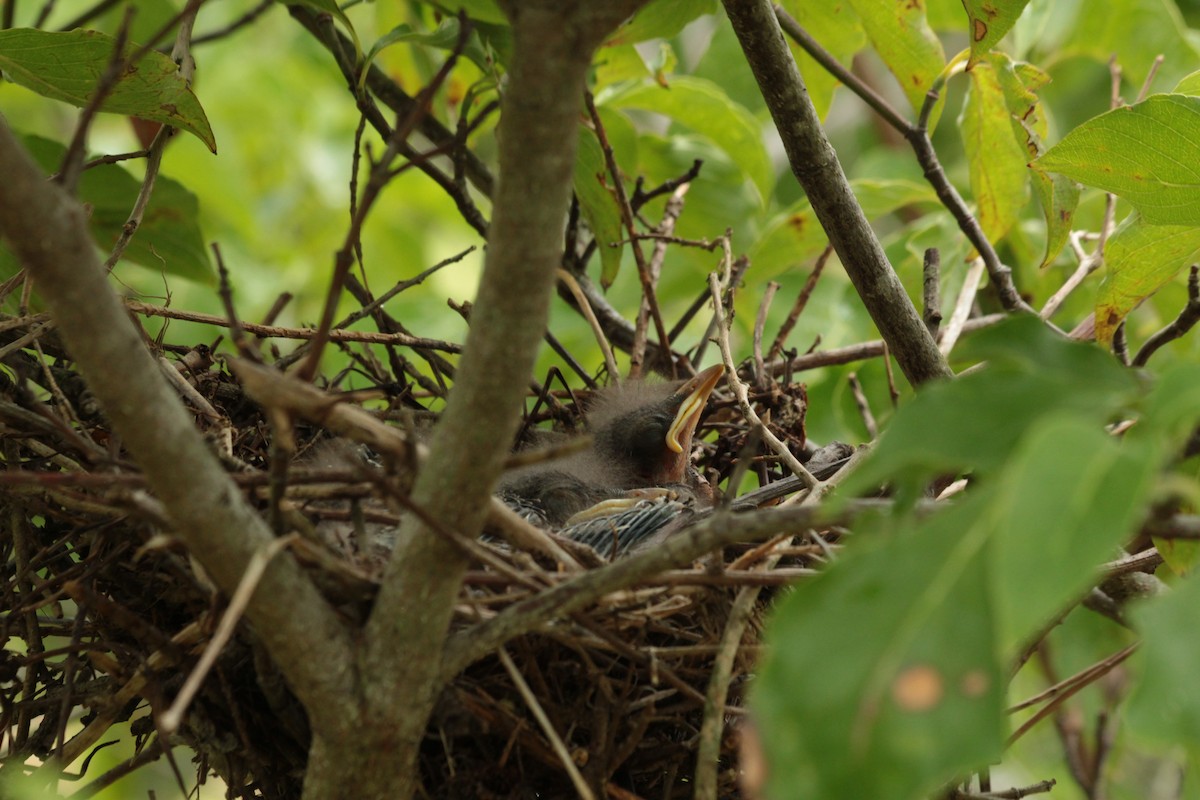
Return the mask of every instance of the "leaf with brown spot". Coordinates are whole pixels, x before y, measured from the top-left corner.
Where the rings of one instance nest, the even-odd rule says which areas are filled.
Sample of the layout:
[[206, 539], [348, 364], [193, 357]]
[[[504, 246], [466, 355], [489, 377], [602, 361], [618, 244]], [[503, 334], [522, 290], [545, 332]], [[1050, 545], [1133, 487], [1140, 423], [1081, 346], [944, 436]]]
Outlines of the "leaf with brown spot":
[[[87, 106], [112, 57], [115, 39], [95, 31], [50, 32], [30, 29], [0, 30], [0, 68], [10, 80], [43, 96], [62, 101], [81, 108]], [[102, 104], [102, 111], [137, 117], [186, 130], [199, 138], [215, 154], [215, 137], [201, 105], [170, 57], [154, 51], [145, 54], [139, 63], [126, 69]], [[139, 48], [131, 43], [124, 54], [128, 57]]]

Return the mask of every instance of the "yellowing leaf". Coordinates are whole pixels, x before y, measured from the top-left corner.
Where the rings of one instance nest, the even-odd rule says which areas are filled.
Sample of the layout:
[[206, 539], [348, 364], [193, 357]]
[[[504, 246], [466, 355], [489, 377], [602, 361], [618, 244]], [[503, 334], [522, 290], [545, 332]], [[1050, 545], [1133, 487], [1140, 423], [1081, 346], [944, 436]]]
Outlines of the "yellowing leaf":
[[970, 88], [960, 120], [965, 150], [968, 158], [970, 179], [980, 224], [986, 237], [994, 242], [1003, 237], [1013, 225], [1027, 199], [1027, 154], [1014, 136], [1011, 114], [993, 64], [986, 59], [977, 63], [968, 71], [971, 81]]
[[869, 38], [880, 56], [898, 81], [913, 108], [918, 111], [924, 102], [926, 94], [945, 66], [945, 55], [941, 44], [926, 22], [924, 3], [920, 0], [909, 2], [879, 2], [875, 0], [850, 0]]
[[1132, 309], [1200, 257], [1200, 228], [1189, 225], [1152, 225], [1135, 213], [1122, 222], [1106, 244], [1107, 275], [1098, 290], [1095, 312], [1096, 337], [1102, 344], [1110, 342], [1117, 326]]
[[970, 67], [974, 64], [1003, 38], [1016, 22], [1029, 0], [963, 0], [963, 5], [969, 17], [971, 46]]

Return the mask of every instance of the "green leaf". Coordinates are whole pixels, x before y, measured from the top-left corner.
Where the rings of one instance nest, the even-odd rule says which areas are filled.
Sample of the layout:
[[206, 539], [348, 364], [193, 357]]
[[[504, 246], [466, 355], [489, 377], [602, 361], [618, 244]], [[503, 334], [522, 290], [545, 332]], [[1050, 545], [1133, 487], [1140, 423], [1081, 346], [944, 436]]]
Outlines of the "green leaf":
[[[196, 196], [176, 181], [160, 175], [142, 221], [124, 254], [124, 260], [202, 283], [213, 284], [215, 276], [198, 222], [199, 206]], [[109, 251], [122, 233], [140, 190], [141, 182], [119, 165], [107, 164], [83, 171], [78, 190], [79, 199], [91, 208], [89, 228], [93, 238], [102, 250]], [[42, 168], [48, 171], [56, 169], [65, 153], [64, 146], [50, 140], [32, 136], [23, 138], [26, 147]]]
[[[1104, 4], [1102, 13], [1097, 13], [1095, 5], [1083, 0], [1069, 20], [1054, 19], [1050, 24], [1059, 24], [1069, 35], [1061, 44], [1051, 50], [1057, 58], [1065, 59], [1072, 56], [1085, 55], [1103, 64], [1115, 57], [1129, 83], [1135, 87], [1143, 84], [1157, 56], [1162, 55], [1164, 59], [1157, 75], [1164, 85], [1169, 85], [1192, 70], [1200, 58], [1200, 53], [1190, 40], [1188, 27], [1181, 15], [1177, 3], [1170, 0], [1109, 0]], [[1046, 5], [1071, 5], [1060, 1]]]
[[739, 165], [757, 189], [762, 202], [768, 197], [774, 180], [774, 173], [762, 139], [760, 123], [748, 110], [733, 101], [715, 84], [709, 81], [683, 76], [673, 77], [667, 87], [649, 81], [610, 91], [597, 98], [597, 103], [615, 108], [637, 108], [665, 115], [674, 121], [707, 137], [726, 153], [733, 162]]
[[1083, 123], [1032, 164], [1036, 169], [1063, 174], [1083, 183], [1115, 194], [1129, 201], [1148, 222], [1158, 224], [1200, 224], [1200, 98], [1175, 94], [1151, 95], [1141, 103], [1112, 110]]
[[991, 598], [987, 540], [966, 530], [980, 510], [977, 500], [945, 510], [919, 530], [908, 529], [872, 538], [876, 548], [845, 553], [821, 578], [801, 584], [780, 603], [767, 629], [768, 650], [750, 702], [762, 735], [770, 779], [768, 796], [804, 798], [915, 798], [924, 796], [959, 770], [997, 760], [1002, 750], [1004, 676], [996, 646], [996, 615]]
[[1037, 319], [1021, 317], [981, 332], [962, 343], [961, 356], [974, 361], [988, 361], [987, 368], [924, 389], [896, 412], [870, 458], [849, 478], [840, 496], [851, 497], [891, 481], [901, 498], [914, 499], [927, 482], [937, 475], [971, 470], [981, 477], [999, 470], [1032, 424], [1044, 416], [1064, 409], [1085, 416], [1098, 426], [1128, 402], [1137, 386], [1131, 374], [1095, 345], [1068, 342], [1047, 330]]
[[[973, 485], [959, 498], [924, 514], [899, 512], [860, 521], [853, 538], [826, 574], [799, 587], [781, 603], [767, 630], [769, 649], [751, 702], [760, 726], [775, 797], [924, 797], [957, 774], [997, 758], [1004, 745], [1003, 691], [1009, 662], [1017, 647], [1081, 594], [1095, 579], [1094, 569], [1113, 552], [1146, 510], [1162, 454], [1163, 436], [1121, 442], [1107, 434], [1100, 423], [1134, 398], [1135, 380], [1096, 347], [1065, 343], [1031, 318], [1016, 321], [973, 345], [990, 363], [978, 373], [927, 388], [897, 414], [872, 459], [897, 455], [914, 442], [895, 439], [918, 422], [921, 437], [936, 439], [924, 452], [938, 449], [975, 468]], [[925, 462], [919, 454], [908, 463], [894, 462], [889, 473], [896, 483]], [[841, 490], [849, 497], [861, 491], [860, 472]]]
[[[432, 32], [415, 30], [412, 26], [406, 23], [397, 26], [381, 37], [373, 44], [364, 57], [365, 65], [370, 65], [383, 49], [400, 42], [412, 42], [452, 52], [456, 47], [460, 36], [460, 26], [458, 18], [447, 18]], [[495, 67], [492, 57], [481, 41], [477, 32], [473, 30], [462, 53], [486, 74], [491, 74]], [[362, 80], [365, 80], [366, 70], [364, 66]]]
[[308, 7], [320, 13], [329, 14], [343, 26], [351, 38], [354, 45], [356, 61], [360, 61], [362, 53], [361, 45], [356, 31], [336, 0], [278, 0], [284, 5], [300, 5]]
[[448, 15], [457, 15], [460, 10], [465, 11], [468, 17], [479, 22], [501, 25], [506, 25], [510, 22], [495, 0], [431, 0], [430, 4], [440, 9]]
[[[764, 278], [770, 278], [795, 267], [818, 254], [829, 241], [808, 200], [804, 198], [771, 219], [753, 246], [750, 257], [756, 273]], [[874, 219], [902, 208], [915, 205], [936, 205], [938, 201], [935, 192], [925, 183], [903, 180], [857, 180], [851, 180], [851, 186], [868, 219]]]
[[930, 88], [945, 66], [945, 55], [940, 42], [930, 29], [926, 21], [922, 3], [884, 3], [873, 0], [850, 0], [871, 42], [884, 62], [899, 82], [913, 109], [920, 109]]
[[609, 86], [632, 80], [640, 80], [651, 77], [652, 73], [641, 55], [633, 45], [607, 47], [598, 51], [594, 64], [594, 82], [593, 91], [597, 92]]
[[1134, 661], [1138, 681], [1126, 708], [1129, 731], [1148, 742], [1171, 746], [1185, 745], [1193, 749], [1200, 747], [1200, 692], [1195, 681], [1196, 666], [1200, 661], [1200, 639], [1192, 634], [1200, 604], [1200, 581], [1193, 577], [1175, 586], [1172, 591], [1131, 609], [1131, 615], [1143, 641], [1143, 648]]
[[1182, 78], [1172, 91], [1172, 93], [1190, 95], [1200, 95], [1200, 71], [1196, 71]]
[[1016, 23], [1029, 0], [963, 0], [963, 5], [967, 13], [970, 23], [971, 53], [968, 70], [998, 43]]
[[[1002, 53], [993, 53], [988, 58], [1002, 87], [1012, 126], [1017, 140], [1025, 150], [1027, 160], [1033, 160], [1043, 153], [1048, 125], [1036, 91], [1049, 82], [1049, 76], [1032, 65], [1014, 62]], [[1075, 209], [1079, 202], [1080, 188], [1076, 182], [1063, 175], [1051, 175], [1035, 170], [1026, 170], [1041, 205], [1046, 226], [1046, 247], [1040, 266], [1044, 267], [1053, 261], [1068, 241]]]
[[622, 226], [619, 206], [613, 192], [601, 145], [595, 132], [581, 126], [574, 172], [574, 190], [582, 212], [595, 237], [602, 267], [601, 284], [606, 289], [612, 284], [619, 270], [623, 247], [619, 243], [622, 239]]
[[984, 523], [994, 527], [997, 606], [1001, 621], [1001, 650], [1010, 653], [1095, 581], [1095, 567], [1110, 558], [1144, 515], [1160, 461], [1157, 442], [1123, 442], [1113, 438], [1085, 412], [1064, 410], [1046, 415], [1022, 435], [1021, 446], [1004, 468]]
[[[815, 3], [802, 0], [785, 0], [779, 4], [828, 52], [841, 63], [848, 66], [851, 59], [866, 44], [866, 33], [851, 4], [826, 2]], [[822, 120], [829, 110], [834, 91], [841, 83], [788, 37], [788, 42], [803, 78], [808, 92]]]
[[979, 221], [985, 235], [992, 242], [1000, 241], [1016, 221], [1027, 199], [1027, 154], [1013, 134], [1012, 116], [992, 58], [986, 57], [969, 69], [970, 87], [960, 120], [964, 146], [968, 161], [971, 187], [975, 199]]
[[[1196, 409], [1200, 407], [1200, 365], [1183, 363], [1170, 366], [1158, 378], [1143, 406], [1138, 422], [1127, 434], [1127, 438], [1138, 439], [1148, 438], [1175, 442], [1186, 441], [1196, 427]], [[1153, 542], [1167, 565], [1178, 575], [1190, 574], [1200, 562], [1200, 541], [1180, 539], [1163, 539], [1155, 537]], [[1193, 495], [1198, 486], [1192, 482]]]
[[1105, 254], [1107, 273], [1099, 288], [1095, 303], [1095, 323], [1097, 340], [1105, 344], [1110, 342], [1116, 328], [1129, 312], [1186, 268], [1200, 259], [1200, 228], [1190, 225], [1153, 225], [1137, 214], [1131, 214], [1119, 226], [1107, 242]]
[[673, 37], [691, 22], [703, 15], [713, 13], [717, 7], [715, 0], [654, 0], [642, 8], [629, 20], [614, 32], [607, 42], [605, 46], [635, 44], [649, 39]]
[[[112, 37], [93, 31], [48, 32], [30, 29], [0, 30], [0, 67], [8, 79], [43, 96], [66, 102], [77, 107], [86, 107], [111, 58], [116, 43]], [[104, 102], [101, 110], [158, 122], [185, 130], [197, 136], [212, 152], [216, 152], [215, 138], [202, 107], [170, 57], [151, 50], [135, 65], [127, 66]], [[127, 57], [139, 48], [131, 43], [124, 52]]]

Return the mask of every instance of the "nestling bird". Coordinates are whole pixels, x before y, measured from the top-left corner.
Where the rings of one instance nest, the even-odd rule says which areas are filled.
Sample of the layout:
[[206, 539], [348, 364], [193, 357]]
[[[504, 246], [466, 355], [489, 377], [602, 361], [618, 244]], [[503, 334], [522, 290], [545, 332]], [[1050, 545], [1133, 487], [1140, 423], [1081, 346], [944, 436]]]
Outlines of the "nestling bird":
[[[709, 506], [713, 503], [712, 490], [689, 463], [692, 439], [706, 402], [725, 371], [717, 364], [680, 385], [632, 381], [601, 393], [587, 413], [587, 424], [594, 438], [591, 447], [573, 456], [514, 471], [502, 481], [498, 495], [531, 521], [555, 529], [572, 538], [587, 540], [596, 535], [612, 538], [618, 524], [609, 514], [640, 510], [627, 519], [636, 521], [639, 536], [662, 525], [672, 513], [663, 503], [675, 503], [675, 512], [689, 506]], [[627, 550], [630, 540], [619, 534], [618, 550]], [[664, 501], [657, 503], [637, 505], [647, 499]], [[593, 520], [601, 524], [587, 526]]]

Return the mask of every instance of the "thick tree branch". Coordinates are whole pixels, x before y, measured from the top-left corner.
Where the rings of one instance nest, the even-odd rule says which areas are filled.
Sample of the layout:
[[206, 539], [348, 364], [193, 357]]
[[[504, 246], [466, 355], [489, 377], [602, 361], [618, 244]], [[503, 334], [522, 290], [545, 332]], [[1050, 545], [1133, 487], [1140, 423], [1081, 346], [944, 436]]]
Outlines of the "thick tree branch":
[[[30, 274], [57, 321], [63, 339], [115, 429], [169, 511], [177, 531], [216, 583], [227, 593], [233, 593], [254, 554], [273, 540], [264, 522], [246, 502], [192, 422], [109, 285], [88, 232], [86, 218], [78, 202], [47, 181], [17, 141], [5, 122], [0, 123], [0, 231]], [[289, 554], [272, 560], [246, 613], [291, 685], [308, 708], [315, 726], [332, 725], [340, 714], [332, 706], [332, 698], [343, 697], [351, 686], [348, 673], [349, 636], [323, 599]]]
[[608, 2], [529, 0], [504, 4], [513, 22], [514, 48], [503, 105], [499, 158], [500, 168], [486, 262], [455, 387], [433, 436], [428, 457], [413, 489], [412, 502], [427, 514], [406, 516], [374, 608], [365, 626], [360, 655], [364, 725], [356, 742], [342, 742], [316, 734], [311, 751], [306, 796], [383, 796], [408, 797], [416, 784], [416, 758], [435, 699], [441, 688], [441, 654], [466, 564], [461, 552], [428, 528], [421, 517], [437, 519], [441, 526], [474, 537], [482, 527], [492, 492], [520, 420], [519, 411], [548, 316], [557, 265], [561, 257], [584, 82], [594, 48], [639, 5], [639, 0]]
[[895, 274], [853, 194], [833, 148], [825, 136], [802, 79], [781, 32], [770, 0], [724, 0], [724, 6], [779, 132], [793, 170], [863, 302], [910, 383], [917, 385], [933, 378], [951, 377], [952, 373]]

